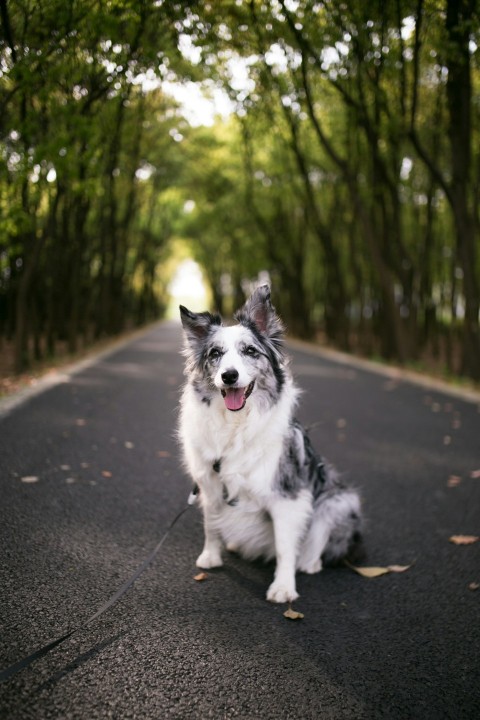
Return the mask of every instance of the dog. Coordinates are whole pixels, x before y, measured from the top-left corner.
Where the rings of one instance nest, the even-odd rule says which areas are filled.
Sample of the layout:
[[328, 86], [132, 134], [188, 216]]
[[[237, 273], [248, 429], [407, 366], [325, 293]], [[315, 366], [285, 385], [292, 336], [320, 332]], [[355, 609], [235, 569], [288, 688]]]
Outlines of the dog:
[[269, 285], [257, 288], [241, 309], [234, 315], [235, 325], [225, 326], [220, 315], [207, 312], [195, 313], [180, 305], [185, 342], [184, 352], [186, 381], [180, 401], [179, 438], [185, 465], [194, 483], [191, 497], [201, 504], [204, 520], [204, 547], [196, 562], [198, 567], [207, 569], [221, 566], [224, 547], [248, 560], [260, 558], [276, 561], [274, 578], [267, 592], [267, 600], [277, 603], [291, 602], [299, 597], [296, 588], [296, 572], [318, 573], [324, 564], [335, 564], [361, 548], [362, 517], [360, 499], [356, 490], [344, 486], [334, 468], [315, 452], [306, 431], [294, 417], [299, 392], [293, 381], [283, 343], [284, 327], [271, 303]]

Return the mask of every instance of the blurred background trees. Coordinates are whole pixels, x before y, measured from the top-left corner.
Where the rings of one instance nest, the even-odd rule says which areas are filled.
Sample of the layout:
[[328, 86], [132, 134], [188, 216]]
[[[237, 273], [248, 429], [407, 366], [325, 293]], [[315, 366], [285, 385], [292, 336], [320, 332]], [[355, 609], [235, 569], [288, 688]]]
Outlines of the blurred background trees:
[[[323, 340], [344, 349], [403, 363], [428, 359], [453, 372], [480, 379], [480, 238], [479, 16], [475, 0], [416, 0], [317, 2], [310, 0], [234, 0], [191, 2], [112, 0], [107, 2], [1, 0], [0, 79], [0, 336], [14, 341], [17, 370], [66, 343], [72, 352], [81, 344], [161, 316], [167, 304], [172, 252], [179, 237], [202, 268], [214, 305], [228, 315], [260, 274], [273, 280], [275, 303], [293, 335]], [[229, 110], [207, 124], [191, 121], [174, 93], [180, 87], [223, 98]]]

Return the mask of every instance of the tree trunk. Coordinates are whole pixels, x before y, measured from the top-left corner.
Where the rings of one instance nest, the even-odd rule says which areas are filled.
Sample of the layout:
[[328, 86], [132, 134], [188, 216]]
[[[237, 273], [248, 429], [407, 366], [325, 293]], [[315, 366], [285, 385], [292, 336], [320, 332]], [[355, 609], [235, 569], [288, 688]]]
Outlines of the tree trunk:
[[448, 69], [447, 92], [447, 101], [450, 121], [449, 126], [452, 172], [451, 197], [456, 233], [458, 260], [462, 268], [465, 305], [465, 314], [463, 332], [463, 351], [462, 368], [464, 373], [475, 379], [480, 379], [480, 335], [479, 320], [480, 298], [477, 270], [476, 245], [478, 241], [476, 234], [475, 211], [473, 204], [474, 195], [472, 178], [471, 119], [472, 93], [470, 50], [469, 45], [475, 6], [474, 0], [447, 0], [446, 27], [449, 39], [446, 62]]

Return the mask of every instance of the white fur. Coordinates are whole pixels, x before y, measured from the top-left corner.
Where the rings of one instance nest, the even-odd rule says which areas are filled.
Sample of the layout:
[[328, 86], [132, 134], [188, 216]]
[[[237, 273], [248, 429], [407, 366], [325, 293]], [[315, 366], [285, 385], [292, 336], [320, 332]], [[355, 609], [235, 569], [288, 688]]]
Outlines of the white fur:
[[[259, 409], [254, 402], [248, 401], [244, 409], [234, 413], [226, 409], [220, 392], [208, 408], [199, 401], [193, 388], [187, 384], [181, 401], [180, 430], [188, 470], [200, 487], [200, 500], [204, 514], [205, 546], [197, 561], [197, 566], [205, 568], [222, 566], [221, 551], [224, 545], [250, 559], [260, 556], [277, 560], [275, 579], [267, 594], [269, 600], [280, 602], [292, 601], [298, 596], [295, 589], [296, 558], [302, 536], [311, 513], [311, 499], [306, 491], [294, 500], [284, 498], [274, 491], [274, 480], [282, 451], [285, 429], [298, 393], [289, 379], [278, 404], [266, 410]], [[238, 499], [238, 505], [231, 507], [225, 502], [222, 485], [226, 487], [228, 498]], [[217, 458], [221, 458], [221, 480], [212, 467]], [[272, 522], [265, 521], [266, 512], [272, 517]]]
[[[285, 365], [283, 386], [273, 402], [260, 389], [265, 366], [248, 360], [243, 349], [256, 339], [244, 324], [231, 327], [216, 326], [208, 340], [221, 347], [223, 353], [211, 375], [213, 391], [207, 403], [194, 385], [195, 373], [201, 371], [186, 367], [190, 378], [184, 388], [181, 400], [179, 431], [186, 467], [199, 488], [199, 498], [204, 516], [205, 542], [197, 561], [198, 567], [207, 568], [222, 566], [222, 548], [237, 551], [246, 559], [262, 558], [276, 560], [275, 577], [267, 592], [267, 600], [280, 603], [295, 600], [298, 596], [295, 583], [296, 569], [311, 574], [322, 570], [321, 555], [335, 531], [339, 529], [350, 512], [359, 510], [356, 492], [345, 491], [338, 495], [326, 493], [314, 502], [311, 487], [300, 487], [293, 493], [281, 492], [278, 482], [279, 469], [291, 423], [298, 392]], [[246, 387], [255, 380], [254, 390], [241, 410], [231, 411], [226, 407], [221, 392], [224, 387], [221, 374], [233, 368], [240, 374], [236, 387]], [[339, 533], [339, 546], [343, 540]], [[303, 441], [299, 432], [300, 446]]]
[[226, 347], [226, 351], [222, 358], [215, 376], [214, 381], [216, 387], [220, 389], [224, 387], [221, 377], [222, 373], [230, 368], [234, 367], [239, 373], [238, 386], [245, 387], [254, 379], [238, 350], [239, 345], [243, 342], [248, 343], [249, 339], [249, 334], [247, 330], [238, 325], [234, 326], [221, 328], [218, 332], [222, 337], [222, 344]]

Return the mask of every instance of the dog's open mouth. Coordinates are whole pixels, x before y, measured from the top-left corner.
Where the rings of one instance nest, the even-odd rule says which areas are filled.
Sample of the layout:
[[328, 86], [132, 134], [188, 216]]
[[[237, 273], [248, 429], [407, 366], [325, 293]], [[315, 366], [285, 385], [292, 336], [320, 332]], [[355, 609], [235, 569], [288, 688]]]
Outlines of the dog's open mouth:
[[249, 396], [252, 393], [255, 381], [253, 381], [246, 387], [227, 388], [220, 390], [224, 400], [226, 408], [232, 411], [237, 411], [243, 409]]

